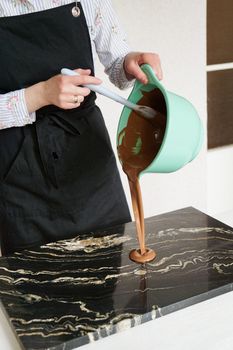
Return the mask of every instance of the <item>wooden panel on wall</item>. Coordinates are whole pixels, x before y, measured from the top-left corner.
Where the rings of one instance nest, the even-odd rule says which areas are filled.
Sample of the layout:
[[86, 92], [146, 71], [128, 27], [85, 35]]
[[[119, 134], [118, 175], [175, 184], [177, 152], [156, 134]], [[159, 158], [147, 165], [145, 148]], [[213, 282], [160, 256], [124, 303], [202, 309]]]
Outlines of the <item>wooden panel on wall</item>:
[[207, 65], [220, 63], [233, 62], [233, 0], [208, 0], [207, 5]]
[[213, 148], [226, 145], [233, 144], [233, 69], [226, 69], [228, 70], [216, 71], [208, 72], [207, 78], [208, 94], [208, 148]]

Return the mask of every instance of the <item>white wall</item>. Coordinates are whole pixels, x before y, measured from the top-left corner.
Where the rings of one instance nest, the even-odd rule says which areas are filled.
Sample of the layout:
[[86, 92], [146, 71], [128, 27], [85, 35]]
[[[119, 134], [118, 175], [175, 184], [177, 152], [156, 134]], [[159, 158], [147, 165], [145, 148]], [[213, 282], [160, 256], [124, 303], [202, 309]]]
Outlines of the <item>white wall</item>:
[[229, 146], [225, 147], [222, 147], [208, 151], [207, 158], [207, 195], [208, 213], [213, 216], [229, 225], [233, 226], [233, 146]]
[[[210, 215], [215, 217], [221, 221], [233, 227], [233, 157], [233, 145], [228, 145], [230, 146], [221, 147], [214, 149], [208, 151], [207, 156], [207, 211]], [[220, 71], [224, 70], [233, 69], [233, 62], [219, 64], [209, 65], [208, 64], [206, 68], [207, 72], [212, 71]], [[233, 118], [233, 111], [232, 116]]]
[[[194, 104], [206, 125], [206, 44], [205, 40], [206, 34], [206, 9], [204, 0], [122, 0], [113, 0], [114, 5], [128, 35], [128, 39], [134, 51], [150, 51], [159, 53], [162, 63], [164, 74], [163, 84], [167, 89], [185, 97]], [[204, 211], [206, 207], [206, 144], [197, 159], [183, 169], [173, 174], [155, 174], [145, 175], [141, 182], [145, 209], [145, 216], [150, 216], [188, 206], [193, 206]], [[100, 96], [98, 102], [103, 112], [114, 148], [118, 121], [122, 108], [115, 103]], [[131, 207], [128, 185], [125, 174], [121, 171], [122, 179], [129, 203]], [[103, 78], [103, 68], [97, 63], [95, 74]], [[118, 90], [123, 96], [128, 97], [130, 91], [122, 92]], [[106, 78], [103, 79], [106, 85], [113, 88]]]

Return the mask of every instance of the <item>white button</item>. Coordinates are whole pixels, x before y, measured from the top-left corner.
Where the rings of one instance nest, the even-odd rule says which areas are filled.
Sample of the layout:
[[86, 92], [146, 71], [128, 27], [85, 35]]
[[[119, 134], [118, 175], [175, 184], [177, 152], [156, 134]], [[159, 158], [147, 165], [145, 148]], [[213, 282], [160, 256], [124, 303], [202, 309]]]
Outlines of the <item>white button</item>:
[[79, 17], [81, 12], [79, 7], [75, 6], [72, 8], [72, 15], [75, 17]]

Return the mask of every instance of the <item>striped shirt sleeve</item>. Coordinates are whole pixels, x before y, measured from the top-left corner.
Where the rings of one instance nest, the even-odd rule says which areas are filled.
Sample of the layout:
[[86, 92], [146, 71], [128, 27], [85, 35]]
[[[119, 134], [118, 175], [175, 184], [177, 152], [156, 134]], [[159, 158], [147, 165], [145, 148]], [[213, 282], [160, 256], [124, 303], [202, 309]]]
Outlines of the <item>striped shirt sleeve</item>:
[[96, 51], [98, 55], [100, 62], [104, 65], [105, 69], [105, 73], [109, 76], [110, 81], [120, 89], [125, 89], [133, 86], [134, 80], [129, 81], [126, 77], [123, 64], [126, 55], [131, 51], [126, 39], [126, 35], [115, 11], [110, 0], [99, 0], [99, 6], [97, 6], [97, 11], [94, 24], [96, 31], [95, 39], [94, 39]]
[[25, 89], [23, 89], [12, 91], [8, 93], [4, 94], [0, 94], [0, 129], [3, 129], [11, 127], [18, 127], [23, 126], [27, 124], [31, 124], [35, 121], [36, 117], [35, 112], [29, 114], [27, 107], [25, 99]]

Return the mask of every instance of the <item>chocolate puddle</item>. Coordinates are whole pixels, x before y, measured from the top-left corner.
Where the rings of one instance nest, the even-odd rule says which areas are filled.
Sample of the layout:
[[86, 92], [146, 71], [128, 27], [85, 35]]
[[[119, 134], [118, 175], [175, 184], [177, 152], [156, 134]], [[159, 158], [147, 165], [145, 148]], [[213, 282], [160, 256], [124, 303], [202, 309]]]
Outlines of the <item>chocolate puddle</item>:
[[162, 144], [166, 126], [166, 105], [164, 97], [160, 90], [157, 88], [149, 92], [142, 92], [143, 96], [138, 102], [139, 105], [143, 105], [151, 107], [159, 113], [152, 119], [146, 119], [138, 116], [134, 110], [130, 114], [127, 125], [121, 132], [118, 137], [118, 155], [122, 165], [123, 170], [126, 174], [128, 178], [130, 189], [138, 239], [140, 248], [137, 251], [136, 249], [130, 252], [130, 256], [131, 260], [141, 263], [149, 262], [155, 258], [156, 254], [153, 250], [146, 248], [145, 241], [144, 215], [142, 198], [139, 180], [139, 174], [150, 165], [156, 156]]

